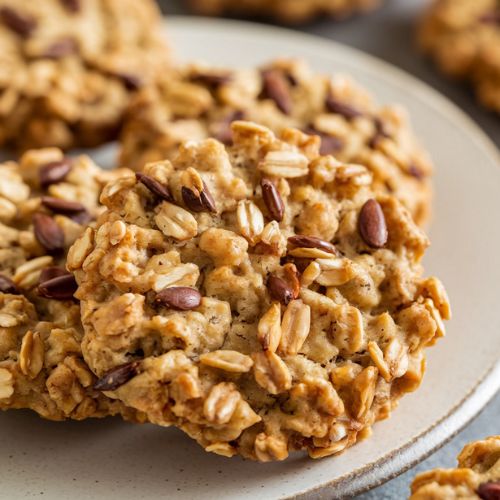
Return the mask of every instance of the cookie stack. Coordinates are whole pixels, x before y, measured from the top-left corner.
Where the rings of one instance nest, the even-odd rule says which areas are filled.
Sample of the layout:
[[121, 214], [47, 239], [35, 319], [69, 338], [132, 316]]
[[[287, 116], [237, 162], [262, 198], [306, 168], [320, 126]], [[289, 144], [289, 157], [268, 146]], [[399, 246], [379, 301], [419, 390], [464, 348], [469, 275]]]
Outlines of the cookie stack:
[[[390, 415], [403, 395], [418, 388], [425, 370], [425, 351], [444, 335], [451, 309], [442, 283], [424, 273], [421, 262], [429, 242], [422, 228], [429, 219], [432, 188], [432, 164], [413, 134], [406, 113], [397, 107], [377, 104], [368, 92], [346, 77], [317, 74], [301, 61], [279, 60], [244, 70], [173, 63], [162, 38], [159, 14], [152, 2], [115, 0], [48, 0], [44, 2], [0, 0], [0, 40], [4, 45], [0, 77], [0, 144], [24, 150], [19, 161], [0, 164], [0, 405], [1, 409], [29, 408], [52, 420], [122, 415], [126, 420], [178, 427], [210, 452], [262, 461], [284, 460], [292, 451], [305, 450], [313, 459], [337, 454], [370, 435], [373, 423]], [[111, 139], [120, 139], [120, 170], [102, 171], [89, 157], [71, 155], [70, 147], [100, 145]]]

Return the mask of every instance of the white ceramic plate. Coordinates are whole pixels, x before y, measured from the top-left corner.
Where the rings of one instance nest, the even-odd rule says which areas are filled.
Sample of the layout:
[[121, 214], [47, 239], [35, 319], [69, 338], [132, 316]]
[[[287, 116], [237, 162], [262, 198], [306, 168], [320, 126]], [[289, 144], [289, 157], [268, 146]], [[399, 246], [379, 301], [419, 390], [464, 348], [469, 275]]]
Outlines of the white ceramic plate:
[[[405, 398], [390, 420], [377, 424], [371, 439], [356, 446], [341, 456], [315, 461], [297, 455], [283, 463], [265, 465], [208, 455], [178, 431], [147, 426], [132, 426], [114, 419], [61, 424], [45, 422], [30, 413], [14, 412], [0, 415], [0, 498], [13, 500], [42, 494], [51, 499], [204, 499], [305, 498], [334, 498], [349, 496], [379, 484], [403, 471], [447, 440], [475, 415], [489, 400], [500, 386], [500, 270], [498, 252], [500, 245], [500, 173], [498, 151], [466, 116], [441, 96], [415, 79], [380, 61], [335, 43], [289, 31], [237, 22], [178, 18], [170, 20], [168, 27], [175, 46], [184, 59], [198, 59], [221, 65], [253, 65], [276, 56], [297, 56], [305, 58], [321, 72], [347, 72], [371, 90], [383, 102], [399, 102], [409, 109], [418, 134], [433, 156], [437, 166], [435, 216], [431, 235], [433, 244], [426, 261], [428, 273], [437, 273], [448, 287], [454, 310], [454, 319], [448, 326], [448, 337], [430, 352], [427, 375], [420, 391]], [[105, 148], [96, 154], [107, 162], [112, 158], [113, 149]]]

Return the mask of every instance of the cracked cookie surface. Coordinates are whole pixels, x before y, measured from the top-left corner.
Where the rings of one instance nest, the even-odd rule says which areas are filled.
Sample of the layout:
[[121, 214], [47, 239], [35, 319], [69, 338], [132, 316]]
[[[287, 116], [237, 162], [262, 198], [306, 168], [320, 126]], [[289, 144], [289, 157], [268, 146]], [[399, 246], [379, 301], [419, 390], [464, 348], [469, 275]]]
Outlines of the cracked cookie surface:
[[321, 153], [332, 154], [341, 161], [362, 164], [372, 172], [374, 189], [381, 194], [393, 194], [409, 208], [415, 220], [421, 225], [428, 220], [431, 207], [431, 182], [432, 166], [426, 154], [418, 144], [404, 111], [396, 106], [378, 106], [368, 93], [346, 77], [337, 75], [332, 78], [313, 72], [305, 63], [295, 60], [280, 60], [258, 69], [236, 71], [210, 67], [192, 66], [179, 70], [175, 77], [163, 78], [156, 86], [145, 89], [134, 99], [129, 110], [121, 139], [121, 164], [137, 169], [149, 161], [163, 160], [174, 155], [181, 141], [213, 137], [227, 144], [231, 142], [230, 123], [235, 120], [248, 120], [267, 126], [277, 133], [288, 127], [293, 127], [321, 137]]
[[380, 5], [380, 0], [273, 0], [186, 0], [189, 6], [197, 13], [212, 15], [232, 14], [275, 18], [278, 22], [289, 23], [301, 23], [309, 21], [316, 17], [323, 16], [329, 16], [337, 18], [343, 18], [350, 15], [371, 10]]
[[91, 147], [115, 138], [118, 132], [126, 105], [132, 93], [151, 80], [166, 67], [168, 58], [166, 47], [161, 35], [160, 16], [153, 0], [0, 0], [0, 144], [22, 150], [39, 147], [56, 146], [66, 149], [76, 147]]
[[421, 49], [433, 59], [441, 71], [452, 77], [470, 81], [474, 87], [477, 98], [485, 106], [500, 114], [500, 2], [496, 0], [435, 0], [422, 20], [419, 29], [418, 38]]
[[411, 487], [412, 494], [409, 500], [450, 500], [461, 499], [474, 500], [478, 499], [487, 500], [497, 500], [500, 496], [500, 436], [493, 436], [483, 440], [467, 444], [458, 456], [458, 466], [454, 469], [437, 469], [419, 474], [414, 480]]
[[147, 164], [142, 172], [106, 185], [101, 200], [108, 210], [75, 243], [68, 253], [68, 268], [76, 274], [85, 334], [82, 347], [86, 361], [99, 378], [96, 388], [147, 414], [152, 423], [178, 426], [209, 451], [228, 456], [239, 455], [261, 461], [284, 460], [292, 450], [306, 450], [315, 458], [337, 454], [369, 434], [372, 423], [388, 416], [402, 395], [418, 388], [425, 366], [424, 350], [444, 334], [443, 320], [451, 315], [445, 291], [437, 278], [422, 278], [421, 259], [428, 244], [427, 236], [415, 225], [406, 209], [393, 197], [373, 192], [370, 172], [363, 165], [347, 164], [319, 154], [320, 139], [289, 128], [278, 138], [267, 128], [246, 121], [232, 124], [233, 144], [228, 147], [213, 139], [184, 143], [175, 159]]
[[108, 399], [93, 388], [96, 378], [83, 361], [81, 349], [82, 329], [79, 304], [72, 298], [76, 288], [75, 278], [65, 270], [65, 256], [69, 247], [101, 209], [98, 204], [98, 196], [104, 184], [125, 171], [103, 172], [86, 157], [71, 159], [65, 158], [59, 149], [28, 150], [18, 163], [8, 162], [0, 165], [0, 410], [30, 408], [45, 418], [56, 420], [68, 418], [79, 419], [119, 414], [128, 419], [136, 419], [134, 412], [115, 400]]

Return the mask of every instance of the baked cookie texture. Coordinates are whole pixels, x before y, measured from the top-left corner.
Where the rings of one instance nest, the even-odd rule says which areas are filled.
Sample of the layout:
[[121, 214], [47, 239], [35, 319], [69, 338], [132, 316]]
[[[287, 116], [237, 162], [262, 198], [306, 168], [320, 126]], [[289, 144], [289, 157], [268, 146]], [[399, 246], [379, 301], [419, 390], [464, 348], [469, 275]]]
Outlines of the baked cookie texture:
[[435, 0], [421, 21], [418, 34], [418, 39], [421, 49], [433, 59], [441, 71], [450, 76], [459, 79], [468, 80], [474, 87], [478, 100], [485, 106], [496, 112], [500, 112], [500, 3], [496, 0]]
[[65, 270], [65, 255], [69, 247], [99, 211], [98, 196], [103, 185], [124, 171], [105, 172], [96, 167], [89, 158], [83, 156], [72, 160], [64, 157], [62, 151], [52, 148], [30, 151], [24, 154], [19, 163], [12, 162], [0, 163], [0, 409], [29, 408], [46, 418], [56, 420], [68, 418], [79, 419], [119, 414], [128, 419], [135, 419], [135, 412], [126, 408], [119, 401], [109, 399], [93, 389], [96, 378], [83, 361], [80, 344], [83, 336], [79, 304], [73, 297], [76, 286], [75, 278]]
[[441, 500], [470, 499], [497, 500], [500, 496], [500, 436], [492, 436], [487, 439], [467, 444], [458, 456], [458, 467], [454, 469], [438, 469], [420, 474], [414, 480], [411, 487], [412, 494], [409, 500]]
[[67, 149], [77, 147], [93, 147], [116, 137], [129, 98], [139, 87], [152, 81], [158, 73], [166, 71], [168, 53], [160, 31], [160, 15], [154, 0], [0, 0], [0, 145], [21, 149], [55, 146]]
[[309, 21], [316, 17], [323, 16], [329, 16], [339, 18], [343, 18], [353, 14], [371, 10], [381, 5], [381, 0], [264, 0], [186, 0], [189, 6], [197, 13], [208, 15], [220, 15], [225, 14], [242, 15], [275, 18], [278, 22], [295, 24]]
[[332, 78], [314, 72], [303, 62], [296, 60], [278, 60], [260, 69], [234, 70], [197, 66], [190, 66], [178, 70], [175, 77], [162, 78], [157, 85], [143, 89], [133, 100], [127, 115], [121, 139], [121, 164], [138, 169], [148, 162], [172, 158], [182, 141], [214, 137], [227, 145], [231, 143], [230, 123], [235, 120], [249, 120], [266, 126], [278, 133], [289, 126], [321, 137], [321, 154], [332, 154], [341, 161], [361, 164], [368, 168], [373, 177], [373, 187], [379, 194], [393, 194], [408, 207], [417, 223], [424, 224], [430, 216], [432, 194], [431, 183], [432, 165], [427, 155], [417, 142], [404, 111], [396, 106], [378, 106], [366, 91], [344, 76], [338, 75]]
[[95, 387], [146, 414], [153, 424], [178, 426], [210, 452], [265, 461], [285, 459], [291, 450], [307, 450], [313, 458], [336, 454], [368, 435], [373, 422], [388, 416], [402, 395], [417, 388], [425, 371], [425, 349], [444, 334], [443, 321], [451, 315], [443, 285], [435, 278], [423, 278], [420, 262], [429, 241], [396, 198], [372, 190], [372, 175], [365, 166], [344, 163], [320, 154], [320, 138], [287, 128], [278, 139], [270, 129], [246, 121], [232, 124], [233, 145], [227, 146], [213, 139], [186, 142], [173, 160], [148, 163], [142, 172], [108, 184], [100, 198], [108, 210], [75, 243], [68, 253], [68, 267], [77, 278], [85, 334], [82, 345], [85, 359], [99, 379]]

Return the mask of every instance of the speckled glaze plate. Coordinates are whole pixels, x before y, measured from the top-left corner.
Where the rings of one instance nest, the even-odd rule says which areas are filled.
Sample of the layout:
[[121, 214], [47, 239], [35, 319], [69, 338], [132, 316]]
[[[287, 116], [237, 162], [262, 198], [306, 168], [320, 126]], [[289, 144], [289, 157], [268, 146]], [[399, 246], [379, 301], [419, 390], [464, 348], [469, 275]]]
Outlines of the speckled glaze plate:
[[[500, 211], [500, 164], [498, 152], [483, 134], [462, 112], [424, 84], [391, 66], [354, 50], [322, 39], [268, 27], [229, 21], [174, 18], [168, 22], [168, 31], [181, 57], [223, 65], [253, 65], [277, 56], [297, 56], [305, 58], [319, 71], [349, 73], [384, 102], [399, 102], [409, 110], [418, 134], [432, 154], [437, 166], [435, 212], [431, 235], [433, 244], [426, 261], [428, 272], [438, 274], [447, 285], [454, 309], [454, 318], [448, 327], [448, 336], [430, 352], [427, 374], [420, 391], [406, 397], [391, 419], [375, 425], [373, 437], [337, 457], [312, 461], [299, 454], [282, 463], [264, 465], [206, 454], [179, 431], [151, 426], [134, 426], [115, 420], [57, 423], [45, 422], [28, 412], [12, 412], [0, 415], [0, 498], [14, 500], [40, 496], [51, 499], [93, 500], [182, 499], [224, 499], [331, 498], [351, 497], [400, 473], [441, 445], [478, 413], [500, 387], [500, 326], [498, 249], [500, 245], [500, 225], [495, 217]], [[111, 146], [92, 153], [109, 166], [116, 152]]]

